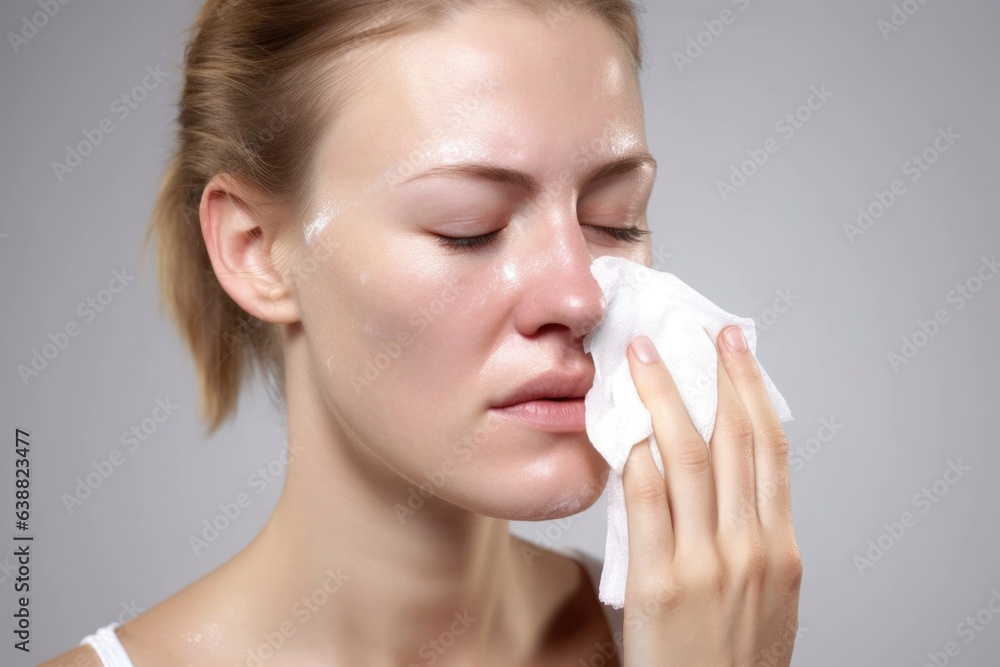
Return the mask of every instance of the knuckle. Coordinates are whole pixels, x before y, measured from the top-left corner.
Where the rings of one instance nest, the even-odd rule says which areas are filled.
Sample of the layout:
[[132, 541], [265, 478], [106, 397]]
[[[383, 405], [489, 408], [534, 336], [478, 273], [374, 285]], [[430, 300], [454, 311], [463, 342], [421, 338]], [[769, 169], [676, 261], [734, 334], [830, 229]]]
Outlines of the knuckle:
[[771, 559], [758, 533], [751, 531], [740, 537], [726, 549], [726, 559], [733, 573], [733, 577], [741, 588], [751, 585], [760, 585], [771, 573]]
[[703, 440], [699, 435], [680, 442], [675, 446], [675, 460], [681, 465], [691, 472], [700, 473], [710, 469], [710, 458], [708, 448]]
[[797, 589], [801, 584], [804, 568], [802, 559], [797, 545], [793, 542], [790, 546], [783, 551], [777, 560], [781, 578], [788, 583], [790, 587]]
[[762, 429], [759, 436], [763, 445], [770, 451], [784, 456], [788, 456], [789, 445], [788, 438], [783, 428], [779, 423]]
[[721, 559], [717, 554], [707, 554], [701, 553], [697, 558], [692, 560], [683, 570], [683, 574], [677, 578], [684, 580], [684, 588], [706, 593], [721, 594], [728, 586], [731, 575]]
[[736, 441], [742, 445], [752, 447], [754, 431], [753, 425], [749, 417], [745, 413], [739, 416], [727, 419], [721, 422], [718, 427], [721, 436]]
[[763, 384], [763, 378], [755, 361], [751, 359], [745, 358], [745, 362], [736, 364], [734, 368], [730, 371], [730, 375], [735, 384]]
[[657, 475], [652, 475], [646, 474], [632, 479], [630, 486], [631, 496], [639, 503], [648, 506], [661, 506], [665, 502], [667, 493], [665, 483], [663, 479]]
[[636, 592], [639, 598], [639, 606], [647, 610], [650, 602], [654, 603], [654, 609], [661, 611], [671, 611], [680, 607], [683, 603], [686, 596], [686, 592], [679, 582], [672, 576], [666, 574], [647, 579], [638, 583]]

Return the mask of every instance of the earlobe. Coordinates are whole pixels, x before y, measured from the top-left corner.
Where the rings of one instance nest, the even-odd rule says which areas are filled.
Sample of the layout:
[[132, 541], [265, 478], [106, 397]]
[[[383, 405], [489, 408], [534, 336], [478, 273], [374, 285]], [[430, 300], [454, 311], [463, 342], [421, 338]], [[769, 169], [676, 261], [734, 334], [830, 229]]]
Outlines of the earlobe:
[[281, 324], [298, 322], [299, 316], [290, 281], [285, 279], [277, 268], [274, 260], [275, 234], [257, 221], [234, 179], [219, 174], [209, 182], [203, 192], [199, 208], [199, 215], [203, 237], [216, 276], [225, 291], [246, 312], [266, 322]]

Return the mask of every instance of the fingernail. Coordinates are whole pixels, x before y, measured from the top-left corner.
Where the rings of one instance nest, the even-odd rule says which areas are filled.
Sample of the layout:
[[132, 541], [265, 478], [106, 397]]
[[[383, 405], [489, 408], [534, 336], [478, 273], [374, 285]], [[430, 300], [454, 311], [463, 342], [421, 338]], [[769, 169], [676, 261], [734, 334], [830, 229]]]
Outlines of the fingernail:
[[739, 326], [731, 326], [726, 329], [724, 333], [724, 339], [727, 346], [732, 352], [739, 352], [747, 349], [746, 342], [741, 329]]
[[660, 359], [653, 343], [647, 336], [642, 335], [635, 338], [632, 342], [633, 351], [639, 360], [645, 364], [650, 364], [654, 363]]

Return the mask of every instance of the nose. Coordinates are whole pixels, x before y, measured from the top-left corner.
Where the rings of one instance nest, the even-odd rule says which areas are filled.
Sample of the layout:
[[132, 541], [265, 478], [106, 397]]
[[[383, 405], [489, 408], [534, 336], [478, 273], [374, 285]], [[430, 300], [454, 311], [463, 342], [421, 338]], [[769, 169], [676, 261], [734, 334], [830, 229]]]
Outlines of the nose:
[[602, 291], [589, 268], [594, 258], [580, 226], [574, 217], [556, 225], [544, 225], [544, 231], [536, 241], [540, 244], [529, 260], [530, 270], [525, 270], [525, 281], [515, 314], [515, 326], [524, 336], [535, 336], [546, 328], [568, 330], [574, 344], [578, 344], [584, 336], [598, 325], [607, 312], [607, 304]]

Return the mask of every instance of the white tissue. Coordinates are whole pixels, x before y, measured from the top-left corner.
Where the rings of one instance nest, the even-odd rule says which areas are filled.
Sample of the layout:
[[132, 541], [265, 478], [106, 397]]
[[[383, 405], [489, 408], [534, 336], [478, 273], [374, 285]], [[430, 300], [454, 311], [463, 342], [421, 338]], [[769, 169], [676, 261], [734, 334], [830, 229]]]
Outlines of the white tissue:
[[[607, 316], [583, 340], [584, 351], [591, 354], [595, 367], [595, 381], [585, 398], [585, 420], [588, 437], [612, 468], [608, 483], [608, 518], [606, 552], [599, 593], [600, 600], [617, 608], [623, 608], [628, 561], [628, 538], [626, 510], [621, 476], [630, 448], [648, 437], [652, 456], [662, 476], [664, 470], [652, 427], [651, 416], [640, 399], [630, 373], [626, 352], [629, 342], [638, 335], [647, 335], [654, 343], [676, 384], [693, 423], [707, 444], [711, 438], [718, 405], [716, 340], [722, 328], [731, 324], [740, 325], [752, 354], [756, 354], [756, 330], [752, 318], [741, 318], [724, 311], [670, 273], [660, 272], [622, 257], [602, 256], [592, 262], [591, 269], [607, 300]], [[781, 422], [793, 419], [787, 404], [761, 366], [763, 381]]]

